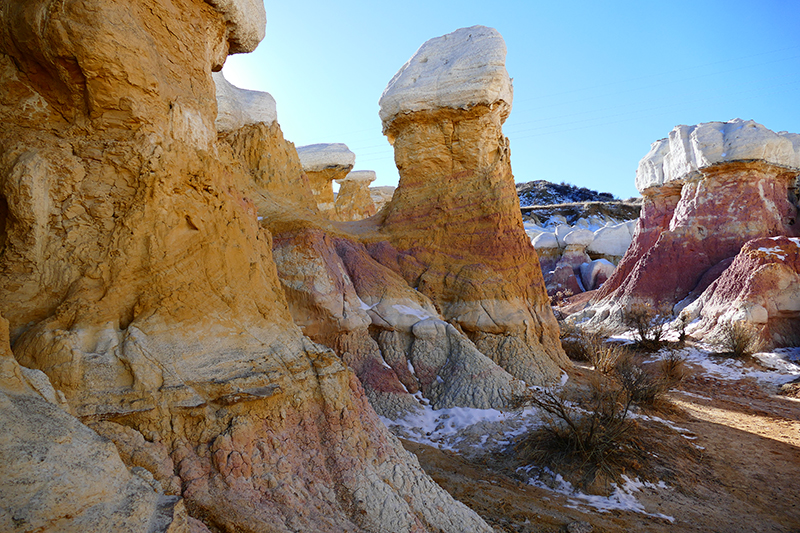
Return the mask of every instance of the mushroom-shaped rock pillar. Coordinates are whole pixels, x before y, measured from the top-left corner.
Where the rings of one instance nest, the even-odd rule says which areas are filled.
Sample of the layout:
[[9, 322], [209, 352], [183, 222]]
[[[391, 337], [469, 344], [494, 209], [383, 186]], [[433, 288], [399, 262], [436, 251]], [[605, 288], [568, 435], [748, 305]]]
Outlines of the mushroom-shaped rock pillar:
[[362, 170], [349, 172], [344, 178], [337, 180], [340, 186], [335, 204], [337, 220], [352, 221], [364, 219], [375, 214], [376, 209], [370, 193], [369, 185], [377, 178], [375, 172], [370, 170]]
[[663, 313], [678, 312], [696, 297], [724, 271], [746, 242], [757, 238], [800, 235], [796, 194], [797, 179], [800, 172], [800, 135], [784, 132], [776, 133], [751, 120], [736, 119], [728, 122], [714, 122], [675, 127], [667, 138], [654, 142], [650, 151], [639, 163], [636, 184], [644, 199], [642, 213], [630, 247], [615, 272], [598, 293], [591, 312], [599, 313], [598, 318], [617, 316], [632, 305], [650, 305]]
[[335, 219], [335, 201], [333, 191], [333, 181], [344, 178], [353, 168], [355, 161], [355, 155], [344, 143], [323, 143], [298, 147], [297, 152], [304, 171], [308, 176], [313, 194], [316, 201], [320, 214]]
[[420, 290], [435, 301], [446, 319], [458, 324], [483, 351], [516, 376], [533, 384], [555, 380], [560, 374], [558, 364], [568, 364], [558, 340], [557, 325], [550, 309], [537, 256], [524, 230], [510, 164], [509, 140], [502, 134], [502, 125], [511, 111], [513, 90], [505, 65], [506, 47], [501, 35], [493, 28], [474, 26], [426, 41], [390, 81], [379, 102], [384, 133], [393, 145], [400, 181], [391, 201], [382, 211], [383, 229], [397, 249], [410, 253], [428, 267], [418, 283]]

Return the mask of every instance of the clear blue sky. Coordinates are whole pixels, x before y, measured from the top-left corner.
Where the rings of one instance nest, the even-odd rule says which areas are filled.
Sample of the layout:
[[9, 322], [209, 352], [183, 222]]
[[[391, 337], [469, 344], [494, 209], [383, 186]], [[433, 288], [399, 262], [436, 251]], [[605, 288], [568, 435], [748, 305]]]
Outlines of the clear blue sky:
[[675, 125], [741, 118], [752, 119], [775, 131], [800, 132], [800, 0], [542, 1], [491, 2], [438, 0], [389, 2], [347, 0], [336, 2], [295, 0], [289, 3], [266, 0], [267, 36], [254, 53], [229, 57], [223, 73], [235, 86], [270, 92], [277, 100], [278, 120], [286, 138], [298, 145], [343, 141], [356, 155], [356, 170], [375, 170], [378, 178], [372, 185], [396, 185], [398, 178], [390, 145], [382, 135], [377, 103], [388, 81], [424, 41], [476, 23], [496, 28], [503, 35], [508, 49], [507, 69], [514, 80], [514, 104], [503, 130], [510, 140], [514, 175], [517, 183], [540, 179], [584, 186], [626, 198], [638, 194], [634, 186], [635, 169], [653, 141], [666, 136]]

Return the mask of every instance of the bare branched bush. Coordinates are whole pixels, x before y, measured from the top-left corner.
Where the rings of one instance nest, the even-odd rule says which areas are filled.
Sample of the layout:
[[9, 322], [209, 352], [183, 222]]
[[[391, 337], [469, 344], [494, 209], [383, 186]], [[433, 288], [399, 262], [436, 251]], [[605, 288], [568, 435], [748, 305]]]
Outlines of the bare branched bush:
[[541, 390], [532, 395], [532, 404], [540, 409], [545, 423], [544, 429], [529, 434], [516, 445], [517, 455], [536, 464], [560, 470], [565, 468], [581, 473], [585, 485], [591, 484], [599, 471], [612, 478], [617, 478], [620, 472], [617, 466], [626, 454], [626, 450], [635, 440], [634, 423], [628, 416], [631, 404], [630, 395], [614, 381], [601, 376], [591, 382], [589, 392], [579, 397], [567, 397], [566, 393]]
[[608, 334], [603, 330], [587, 331], [572, 324], [561, 322], [561, 338], [562, 346], [570, 359], [577, 361], [588, 362], [603, 374], [610, 372], [616, 362], [623, 354], [624, 350], [620, 345], [608, 342]]
[[603, 338], [593, 337], [589, 342], [588, 352], [589, 354], [589, 361], [596, 370], [603, 374], [608, 374], [612, 372], [620, 360], [626, 356], [628, 352], [622, 345], [615, 343], [611, 343]]
[[625, 325], [635, 330], [637, 337], [636, 341], [639, 348], [648, 351], [656, 351], [660, 349], [665, 345], [664, 338], [666, 331], [666, 326], [671, 315], [665, 312], [661, 313], [650, 307], [643, 305], [633, 305], [631, 308], [624, 312], [622, 318]]
[[668, 389], [676, 386], [683, 381], [687, 373], [686, 364], [686, 357], [679, 351], [672, 350], [661, 360], [659, 364], [662, 375], [666, 383]]
[[661, 373], [645, 367], [640, 359], [632, 355], [629, 355], [620, 359], [614, 369], [614, 375], [629, 396], [631, 403], [644, 407], [654, 407], [662, 400], [662, 396], [669, 388], [667, 381]]
[[761, 345], [758, 334], [755, 328], [743, 322], [734, 322], [726, 323], [723, 327], [718, 341], [723, 354], [731, 357], [740, 359], [751, 355], [759, 350]]

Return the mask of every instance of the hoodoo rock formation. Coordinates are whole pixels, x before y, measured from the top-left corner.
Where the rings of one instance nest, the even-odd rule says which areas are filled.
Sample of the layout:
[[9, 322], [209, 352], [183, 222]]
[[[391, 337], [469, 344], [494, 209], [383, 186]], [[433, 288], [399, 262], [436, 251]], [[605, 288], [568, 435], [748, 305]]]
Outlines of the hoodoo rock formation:
[[[4, 531], [26, 531], [40, 527], [69, 531], [86, 530], [86, 524], [121, 531], [256, 531], [491, 531], [478, 516], [442, 491], [384, 427], [367, 401], [358, 379], [330, 349], [310, 341], [295, 324], [273, 261], [272, 237], [256, 218], [277, 203], [265, 193], [258, 205], [248, 196], [258, 171], [266, 184], [278, 176], [262, 166], [277, 164], [256, 154], [263, 147], [291, 152], [275, 122], [248, 124], [217, 138], [214, 71], [219, 69], [229, 52], [250, 51], [264, 34], [256, 0], [31, 1], [3, 2], [0, 13], [0, 200], [2, 223], [0, 295], [10, 335], [0, 335], [3, 427], [0, 493]], [[39, 396], [53, 397], [68, 413]], [[50, 453], [65, 459], [55, 465]]]
[[344, 178], [337, 180], [340, 187], [335, 203], [336, 219], [344, 221], [360, 220], [373, 215], [377, 212], [372, 199], [369, 186], [376, 178], [375, 172], [367, 170], [349, 172]]
[[338, 143], [330, 144], [317, 144], [298, 147], [297, 151], [304, 171], [308, 175], [315, 201], [320, 212], [324, 216], [335, 219], [336, 215], [335, 200], [333, 192], [333, 181], [345, 178], [353, 168], [355, 161], [355, 154], [349, 150], [345, 144]]
[[601, 321], [634, 304], [646, 304], [667, 313], [680, 311], [727, 268], [748, 241], [767, 237], [796, 236], [800, 233], [796, 189], [800, 165], [800, 135], [773, 132], [754, 122], [737, 120], [676, 127], [666, 139], [657, 141], [639, 165], [636, 185], [645, 198], [642, 213], [631, 246], [615, 272], [599, 291], [591, 311]]
[[444, 318], [461, 328], [480, 350], [517, 377], [532, 383], [550, 382], [560, 374], [559, 365], [567, 363], [558, 339], [557, 325], [551, 313], [536, 253], [524, 231], [510, 164], [508, 140], [502, 133], [502, 125], [512, 108], [512, 84], [505, 67], [506, 46], [497, 30], [475, 25], [426, 42], [390, 81], [380, 100], [384, 133], [393, 145], [400, 181], [391, 202], [384, 208], [382, 232], [399, 252], [414, 258], [413, 269], [390, 263], [377, 254], [378, 261], [392, 267], [433, 302]]

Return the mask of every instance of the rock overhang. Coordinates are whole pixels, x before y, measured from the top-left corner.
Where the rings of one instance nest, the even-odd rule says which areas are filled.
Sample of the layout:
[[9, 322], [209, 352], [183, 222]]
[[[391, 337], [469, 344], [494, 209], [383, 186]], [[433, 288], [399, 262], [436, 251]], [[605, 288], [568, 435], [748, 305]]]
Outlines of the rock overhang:
[[266, 15], [263, 0], [206, 0], [207, 3], [224, 16], [227, 28], [227, 36], [230, 54], [252, 52], [265, 37], [266, 25]]
[[426, 41], [389, 82], [379, 101], [380, 109], [379, 113], [385, 133], [398, 115], [441, 108], [469, 108], [479, 104], [490, 105], [503, 102], [511, 109], [513, 97], [512, 81], [505, 67], [506, 47], [504, 40], [497, 30], [483, 26], [472, 26]]
[[277, 121], [277, 110], [275, 100], [269, 93], [265, 92], [242, 89], [231, 84], [224, 76], [222, 72], [214, 72], [212, 76], [216, 87], [217, 115], [215, 125], [218, 132], [225, 132], [239, 129], [246, 125], [254, 124], [263, 122], [270, 125]]
[[637, 189], [644, 194], [646, 190], [655, 189], [670, 183], [690, 179], [700, 171], [718, 164], [740, 161], [762, 161], [775, 166], [800, 171], [800, 134], [781, 132], [776, 133], [752, 120], [735, 119], [727, 122], [708, 122], [692, 126], [680, 125], [675, 127], [666, 138], [653, 143], [649, 152], [639, 163], [636, 178]]

